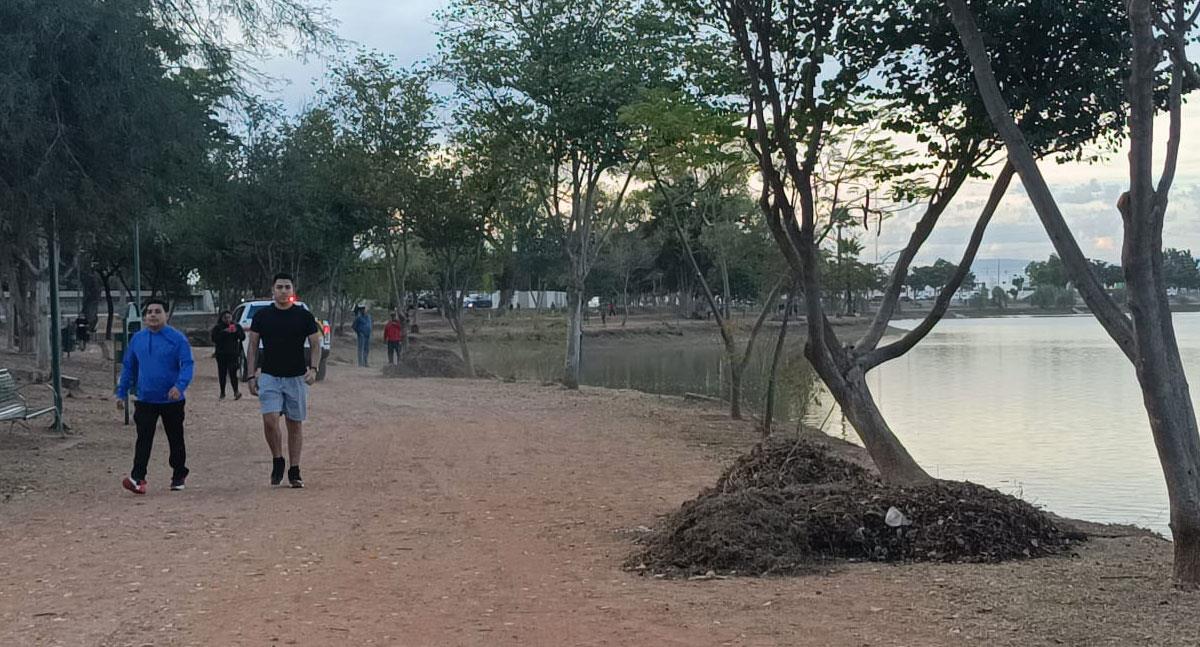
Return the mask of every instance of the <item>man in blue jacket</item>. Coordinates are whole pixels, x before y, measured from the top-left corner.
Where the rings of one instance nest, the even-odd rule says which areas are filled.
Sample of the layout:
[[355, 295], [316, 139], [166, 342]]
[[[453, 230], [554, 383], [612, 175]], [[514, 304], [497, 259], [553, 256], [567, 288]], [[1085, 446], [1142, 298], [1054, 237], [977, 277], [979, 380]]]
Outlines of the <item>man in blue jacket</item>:
[[358, 365], [362, 367], [367, 367], [373, 323], [367, 311], [366, 306], [358, 306], [356, 309], [357, 315], [352, 325], [357, 337], [358, 359]]
[[151, 298], [143, 307], [143, 329], [133, 335], [125, 354], [121, 376], [115, 395], [118, 409], [123, 408], [135, 373], [137, 378], [137, 398], [134, 415], [137, 437], [132, 473], [123, 479], [122, 486], [136, 494], [146, 494], [146, 473], [158, 421], [161, 416], [170, 449], [169, 463], [173, 471], [170, 490], [182, 490], [189, 471], [186, 465], [186, 450], [184, 440], [185, 392], [193, 377], [193, 356], [188, 340], [182, 333], [166, 325], [167, 307], [164, 301]]

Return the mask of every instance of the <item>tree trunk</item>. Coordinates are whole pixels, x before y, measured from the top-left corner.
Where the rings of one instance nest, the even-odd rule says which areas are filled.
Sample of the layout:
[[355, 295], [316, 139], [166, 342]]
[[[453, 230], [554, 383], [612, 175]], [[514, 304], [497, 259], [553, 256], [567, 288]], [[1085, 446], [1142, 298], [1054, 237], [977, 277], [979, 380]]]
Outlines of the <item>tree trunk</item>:
[[721, 305], [723, 315], [726, 320], [730, 319], [730, 311], [732, 296], [728, 268], [728, 264], [723, 255], [720, 259], [720, 268], [723, 287], [723, 302]]
[[5, 318], [4, 331], [4, 344], [11, 349], [16, 347], [16, 330], [15, 295], [17, 288], [17, 282], [10, 253], [0, 252], [0, 296], [3, 300], [3, 313]]
[[1156, 192], [1153, 180], [1153, 124], [1155, 109], [1156, 71], [1161, 55], [1153, 27], [1154, 6], [1146, 0], [1133, 0], [1129, 4], [1133, 49], [1130, 82], [1130, 191], [1118, 202], [1124, 223], [1124, 242], [1122, 256], [1138, 360], [1134, 364], [1167, 487], [1170, 505], [1170, 522], [1174, 543], [1174, 577], [1179, 584], [1191, 588], [1200, 587], [1200, 438], [1194, 409], [1179, 350], [1162, 269], [1162, 227], [1174, 165], [1177, 159], [1180, 121], [1179, 106], [1184, 62], [1173, 57], [1171, 134], [1168, 144], [1168, 167]]
[[623, 292], [623, 315], [621, 323], [621, 327], [625, 327], [626, 325], [629, 314], [629, 295], [628, 290], [629, 278], [627, 277], [624, 283]]
[[730, 377], [730, 417], [734, 420], [741, 420], [741, 410], [742, 372], [736, 361], [730, 361], [729, 361]]
[[582, 323], [582, 302], [583, 292], [581, 287], [574, 285], [569, 285], [567, 291], [568, 324], [566, 346], [566, 354], [563, 383], [568, 389], [579, 389], [581, 365]]
[[[1177, 582], [1188, 587], [1200, 586], [1200, 470], [1200, 438], [1189, 388], [1178, 353], [1168, 351], [1174, 342], [1174, 332], [1163, 333], [1163, 321], [1151, 322], [1153, 316], [1137, 319], [1136, 330], [1140, 359], [1136, 371], [1155, 444], [1167, 486], [1170, 506], [1170, 524], [1174, 546], [1174, 575]], [[1137, 289], [1130, 286], [1130, 302], [1136, 318], [1140, 307]]]
[[454, 328], [462, 357], [468, 377], [475, 377], [475, 371], [467, 342], [465, 329], [462, 317], [462, 308], [453, 308]]
[[57, 334], [57, 322], [51, 322], [50, 303], [49, 260], [47, 250], [39, 243], [38, 248], [38, 271], [36, 277], [36, 293], [37, 311], [35, 323], [36, 329], [36, 365], [39, 371], [49, 371], [51, 361], [51, 334]]
[[16, 328], [17, 344], [23, 354], [35, 354], [36, 341], [36, 313], [37, 309], [36, 290], [33, 286], [36, 281], [35, 273], [22, 262], [17, 268], [17, 277], [19, 296], [16, 301], [17, 316], [16, 321]]
[[102, 273], [101, 277], [103, 290], [106, 302], [107, 310], [107, 319], [105, 333], [105, 339], [111, 341], [112, 339], [113, 320], [115, 315], [114, 308], [114, 302], [110, 282], [110, 276]]
[[921, 485], [934, 481], [911, 456], [892, 431], [877, 406], [865, 380], [865, 376], [858, 368], [852, 368], [847, 375], [842, 375], [806, 349], [807, 356], [859, 436], [885, 482], [898, 485]]
[[[731, 390], [731, 418], [740, 420], [741, 410], [741, 391], [742, 379], [749, 364], [755, 343], [760, 332], [775, 303], [782, 286], [782, 281], [775, 284], [767, 296], [763, 307], [750, 332], [744, 349], [740, 359], [735, 361], [733, 357], [735, 353], [732, 332], [727, 337], [727, 353], [730, 357], [731, 369], [731, 378], [734, 384]], [[722, 322], [723, 326], [733, 326], [727, 319]]]
[[[1149, 0], [1130, 0], [1129, 17], [1133, 44], [1129, 84], [1130, 190], [1117, 203], [1125, 225], [1122, 258], [1132, 322], [1122, 314], [1082, 255], [996, 83], [981, 33], [964, 0], [948, 0], [954, 23], [968, 56], [988, 114], [1002, 136], [1034, 206], [1074, 284], [1101, 325], [1135, 367], [1168, 491], [1174, 547], [1174, 578], [1179, 585], [1190, 588], [1200, 587], [1200, 433], [1179, 352], [1162, 274], [1162, 221], [1178, 154], [1183, 62], [1172, 55], [1171, 120], [1165, 167], [1158, 190], [1153, 185], [1153, 123], [1160, 51], [1153, 27], [1155, 8]], [[1176, 5], [1178, 19], [1182, 8]]]
[[781, 358], [785, 352], [785, 340], [796, 289], [794, 284], [789, 291], [784, 313], [774, 352], [768, 381], [762, 434], [765, 439], [772, 433], [776, 386]]
[[87, 319], [89, 331], [94, 331], [98, 321], [99, 304], [101, 296], [101, 287], [97, 273], [92, 268], [90, 262], [80, 262], [79, 269], [79, 281], [83, 291], [80, 312]]

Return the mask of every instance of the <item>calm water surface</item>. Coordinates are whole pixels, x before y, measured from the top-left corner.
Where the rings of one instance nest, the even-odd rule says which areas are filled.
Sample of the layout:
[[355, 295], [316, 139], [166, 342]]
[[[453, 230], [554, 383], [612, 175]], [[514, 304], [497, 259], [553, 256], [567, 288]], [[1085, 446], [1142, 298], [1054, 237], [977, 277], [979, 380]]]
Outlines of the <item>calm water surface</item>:
[[[1166, 533], [1168, 521], [1166, 493], [1133, 370], [1092, 316], [947, 320], [911, 352], [871, 373], [868, 382], [890, 424], [919, 462], [938, 477], [973, 480], [1017, 495], [1060, 514], [1097, 521], [1135, 523]], [[722, 394], [726, 377], [717, 343], [634, 337], [627, 340], [584, 345], [584, 384], [671, 394], [690, 392]], [[794, 346], [790, 347], [778, 415], [823, 427], [828, 434], [858, 440], [827, 395], [812, 387], [812, 374]], [[561, 347], [501, 345], [479, 348], [480, 365], [498, 374], [549, 380], [561, 369]], [[1200, 313], [1176, 314], [1177, 334], [1193, 393], [1200, 382]], [[774, 336], [764, 334], [747, 378], [747, 408], [759, 409]], [[898, 321], [897, 327], [908, 327], [916, 322]]]

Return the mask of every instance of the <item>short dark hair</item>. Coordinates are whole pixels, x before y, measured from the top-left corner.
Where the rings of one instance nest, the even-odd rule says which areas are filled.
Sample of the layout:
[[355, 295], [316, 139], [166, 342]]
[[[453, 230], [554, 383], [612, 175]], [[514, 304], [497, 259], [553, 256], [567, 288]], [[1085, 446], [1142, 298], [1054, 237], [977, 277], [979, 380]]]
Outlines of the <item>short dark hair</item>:
[[142, 303], [142, 315], [144, 316], [150, 306], [156, 304], [160, 305], [164, 312], [169, 312], [170, 310], [169, 306], [166, 301], [158, 298], [152, 298]]
[[293, 277], [290, 273], [284, 272], [276, 273], [272, 279], [272, 285], [280, 280], [286, 280], [294, 284], [295, 282]]

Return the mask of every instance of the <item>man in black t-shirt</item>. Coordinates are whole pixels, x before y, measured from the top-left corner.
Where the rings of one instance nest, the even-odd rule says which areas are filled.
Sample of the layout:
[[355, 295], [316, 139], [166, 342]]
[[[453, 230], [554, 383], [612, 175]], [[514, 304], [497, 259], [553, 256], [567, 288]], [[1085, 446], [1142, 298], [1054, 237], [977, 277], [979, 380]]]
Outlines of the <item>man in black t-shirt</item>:
[[[286, 420], [290, 467], [286, 472], [292, 488], [304, 488], [299, 468], [302, 448], [302, 424], [306, 417], [308, 386], [314, 383], [317, 371], [313, 356], [321, 341], [321, 332], [311, 312], [295, 305], [294, 284], [291, 275], [281, 272], [273, 278], [273, 305], [269, 308], [263, 308], [254, 314], [248, 336], [246, 378], [251, 394], [259, 397], [265, 437], [273, 458], [271, 485], [280, 485], [286, 465], [282, 450], [282, 435], [279, 424], [281, 414]], [[256, 352], [261, 338], [263, 349], [261, 375], [256, 375]], [[310, 345], [305, 348], [306, 339]]]

